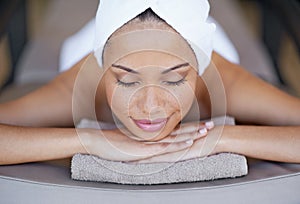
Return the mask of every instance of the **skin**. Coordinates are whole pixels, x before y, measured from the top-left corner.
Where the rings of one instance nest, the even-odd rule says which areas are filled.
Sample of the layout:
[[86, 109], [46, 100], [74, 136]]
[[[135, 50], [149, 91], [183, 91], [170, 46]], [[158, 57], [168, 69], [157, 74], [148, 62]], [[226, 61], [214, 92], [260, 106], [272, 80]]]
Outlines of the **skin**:
[[[114, 64], [121, 65], [120, 69], [113, 65], [107, 72], [105, 78], [105, 86], [108, 102], [114, 113], [121, 122], [138, 138], [149, 141], [160, 140], [168, 135], [183, 118], [187, 113], [192, 105], [193, 101], [197, 77], [197, 73], [192, 67], [185, 63], [180, 59], [165, 53], [150, 51], [144, 51], [129, 55]], [[134, 120], [151, 119], [158, 119], [160, 118], [168, 118], [166, 125], [161, 131], [150, 132], [144, 131], [135, 124]], [[161, 74], [169, 68], [178, 66], [179, 65], [185, 65], [173, 71]], [[128, 67], [134, 71], [128, 72]], [[121, 68], [126, 66], [127, 70]], [[147, 67], [150, 63], [152, 67]]]
[[[163, 75], [161, 72], [169, 68], [187, 63], [175, 57], [159, 52], [142, 51], [127, 56], [119, 60], [104, 73], [97, 66], [91, 66], [82, 83], [97, 83], [99, 78], [103, 77], [96, 90], [95, 107], [97, 119], [106, 122], [113, 122], [112, 112], [118, 117], [131, 134], [125, 134], [123, 129], [107, 130], [100, 131], [91, 129], [74, 130], [73, 125], [72, 100], [76, 78], [87, 57], [83, 59], [72, 68], [56, 77], [53, 81], [37, 90], [21, 98], [0, 105], [0, 165], [39, 161], [71, 157], [76, 153], [90, 153], [106, 159], [139, 163], [170, 161], [181, 159], [188, 159], [203, 156], [199, 151], [207, 138], [219, 137], [216, 143], [206, 151], [204, 155], [225, 152], [233, 152], [251, 157], [276, 161], [300, 163], [300, 100], [281, 91], [248, 73], [240, 66], [229, 62], [216, 53], [213, 53], [212, 60], [218, 71], [224, 86], [226, 97], [226, 114], [233, 116], [241, 124], [248, 124], [235, 126], [215, 127], [197, 122], [201, 119], [205, 119], [211, 115], [210, 96], [203, 80], [192, 67], [186, 66]], [[153, 119], [162, 117], [169, 118], [163, 130], [149, 133], [141, 130], [131, 119]], [[201, 114], [199, 118], [191, 118], [179, 128], [177, 124], [187, 116], [194, 99], [197, 101]], [[80, 105], [79, 115], [83, 117], [91, 117], [91, 105], [83, 101]], [[209, 78], [211, 86], [218, 84], [220, 79], [213, 75], [213, 68], [209, 67], [204, 73], [203, 78]], [[77, 91], [82, 98], [91, 97], [82, 84]], [[139, 77], [125, 70], [116, 68], [116, 65], [124, 66], [140, 73]], [[184, 83], [173, 87], [167, 83], [181, 80], [185, 78]], [[139, 82], [129, 87], [119, 85], [118, 80], [126, 83]], [[157, 67], [150, 71], [148, 62]], [[261, 124], [256, 126], [250, 124]]]

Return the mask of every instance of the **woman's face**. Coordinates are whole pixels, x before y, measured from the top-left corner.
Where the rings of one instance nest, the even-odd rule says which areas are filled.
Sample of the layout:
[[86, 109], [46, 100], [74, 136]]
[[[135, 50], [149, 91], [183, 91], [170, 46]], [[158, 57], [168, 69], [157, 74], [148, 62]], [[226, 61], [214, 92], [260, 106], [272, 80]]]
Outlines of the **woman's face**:
[[135, 139], [150, 141], [160, 140], [169, 134], [188, 112], [195, 98], [194, 94], [196, 81], [198, 76], [196, 70], [186, 62], [179, 58], [169, 54], [158, 51], [141, 51], [127, 55], [115, 62], [110, 68], [108, 68], [104, 77], [107, 97], [110, 106], [114, 114], [123, 125], [133, 134]]

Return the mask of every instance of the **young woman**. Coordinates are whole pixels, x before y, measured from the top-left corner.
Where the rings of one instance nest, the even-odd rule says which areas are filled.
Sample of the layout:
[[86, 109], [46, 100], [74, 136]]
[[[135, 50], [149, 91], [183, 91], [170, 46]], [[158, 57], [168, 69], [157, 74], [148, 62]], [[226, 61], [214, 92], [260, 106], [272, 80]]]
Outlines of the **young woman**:
[[[193, 35], [189, 35], [194, 29], [189, 25], [200, 26], [209, 29], [210, 25], [205, 23], [208, 14], [200, 14], [195, 8], [208, 5], [207, 1], [185, 1], [181, 7], [170, 7], [173, 13], [169, 15], [158, 14], [162, 1], [150, 1], [154, 6], [149, 9], [144, 9], [123, 25], [115, 26], [114, 30], [106, 32], [104, 13], [109, 13], [107, 19], [111, 18], [111, 23], [124, 20], [118, 10], [126, 12], [131, 9], [133, 2], [122, 1], [122, 6], [117, 10], [114, 4], [119, 0], [101, 1], [98, 13], [102, 22], [100, 31], [95, 35], [108, 35], [107, 38], [101, 38], [94, 52], [84, 58], [73, 67], [57, 76], [53, 81], [41, 88], [19, 99], [0, 105], [0, 161], [1, 165], [65, 158], [70, 157], [77, 153], [90, 153], [105, 159], [129, 162], [156, 162], [188, 159], [223, 152], [231, 152], [257, 158], [276, 161], [300, 163], [300, 100], [281, 91], [248, 73], [241, 67], [228, 61], [214, 51], [210, 56], [208, 40], [193, 41]], [[74, 124], [85, 118], [90, 118], [109, 123], [122, 124], [118, 128], [107, 130], [85, 129], [75, 129]], [[201, 123], [200, 120], [221, 115], [229, 115], [234, 117], [239, 125], [233, 126], [216, 126], [211, 122]], [[211, 33], [205, 30], [198, 34], [209, 38]], [[195, 19], [189, 19], [191, 14], [202, 19], [199, 25]], [[183, 10], [188, 6], [188, 10]], [[211, 60], [210, 65], [207, 60]]]

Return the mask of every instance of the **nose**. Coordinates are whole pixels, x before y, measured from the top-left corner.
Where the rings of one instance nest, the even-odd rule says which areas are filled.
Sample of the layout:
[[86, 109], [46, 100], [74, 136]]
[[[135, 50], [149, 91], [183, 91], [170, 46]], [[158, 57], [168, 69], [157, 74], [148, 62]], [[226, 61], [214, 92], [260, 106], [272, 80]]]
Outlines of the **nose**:
[[141, 111], [145, 114], [149, 115], [153, 115], [157, 114], [162, 111], [163, 108], [165, 104], [165, 101], [163, 92], [162, 88], [154, 86], [147, 86], [149, 87], [145, 87], [141, 90], [141, 94], [139, 98], [139, 107]]

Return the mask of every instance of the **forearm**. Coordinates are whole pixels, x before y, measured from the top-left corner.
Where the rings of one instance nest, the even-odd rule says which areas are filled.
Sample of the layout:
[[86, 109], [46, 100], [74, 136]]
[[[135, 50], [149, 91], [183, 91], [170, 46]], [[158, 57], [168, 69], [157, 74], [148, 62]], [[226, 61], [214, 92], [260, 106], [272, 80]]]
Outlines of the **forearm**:
[[53, 80], [53, 82], [42, 87], [26, 95], [15, 100], [0, 104], [0, 124], [7, 124], [19, 126], [44, 127], [69, 127], [73, 125], [72, 114], [72, 95], [69, 90], [63, 86], [62, 79], [58, 78]]
[[300, 163], [300, 126], [280, 127], [258, 126], [225, 126], [220, 142], [220, 148], [225, 152], [231, 152], [241, 154], [249, 157], [275, 161], [295, 163]]
[[22, 163], [66, 158], [72, 156], [76, 153], [85, 153], [85, 149], [81, 144], [75, 129], [49, 128], [38, 128], [22, 127], [3, 125], [0, 124], [0, 165]]

